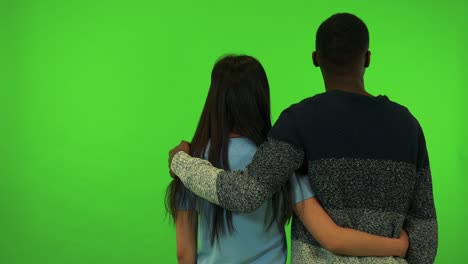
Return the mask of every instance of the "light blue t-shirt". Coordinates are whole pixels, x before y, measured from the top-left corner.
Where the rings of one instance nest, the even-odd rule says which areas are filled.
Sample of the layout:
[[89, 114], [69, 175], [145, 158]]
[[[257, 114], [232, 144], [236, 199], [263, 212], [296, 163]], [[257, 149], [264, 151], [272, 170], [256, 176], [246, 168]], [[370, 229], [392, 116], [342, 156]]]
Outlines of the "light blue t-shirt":
[[[262, 204], [262, 206], [252, 213], [232, 213], [232, 221], [235, 231], [231, 234], [228, 232], [226, 220], [225, 225], [226, 234], [220, 236], [218, 240], [211, 247], [210, 237], [211, 233], [213, 208], [209, 202], [200, 198], [201, 202], [196, 204], [195, 208], [198, 212], [199, 216], [198, 227], [198, 243], [197, 263], [205, 264], [209, 263], [217, 264], [221, 263], [226, 264], [231, 263], [282, 264], [286, 263], [287, 253], [286, 242], [284, 228], [274, 223], [267, 230], [272, 218], [272, 202], [270, 198]], [[257, 149], [256, 145], [247, 138], [232, 138], [229, 140], [228, 153], [228, 161], [230, 170], [243, 170], [251, 161]], [[304, 176], [293, 175], [290, 179], [293, 194], [292, 199], [293, 205], [314, 196], [308, 177]], [[188, 210], [188, 203], [193, 195], [188, 189], [184, 188], [185, 199], [179, 205], [179, 210]]]

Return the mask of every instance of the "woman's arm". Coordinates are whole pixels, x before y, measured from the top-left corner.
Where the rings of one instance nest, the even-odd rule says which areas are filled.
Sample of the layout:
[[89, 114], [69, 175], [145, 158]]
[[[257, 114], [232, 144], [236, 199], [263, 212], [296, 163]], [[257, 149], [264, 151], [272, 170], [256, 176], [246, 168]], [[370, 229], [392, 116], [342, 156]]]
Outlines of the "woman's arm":
[[175, 220], [176, 228], [177, 252], [177, 258], [179, 264], [192, 264], [196, 263], [197, 257], [197, 230], [198, 220], [196, 212], [191, 214], [190, 211], [177, 211], [176, 222]]
[[405, 257], [409, 244], [408, 236], [405, 231], [402, 231], [399, 239], [388, 238], [375, 235], [356, 230], [338, 226], [323, 208], [316, 198], [309, 198], [293, 206], [295, 212], [307, 229], [324, 248], [336, 254], [355, 256], [392, 256]]

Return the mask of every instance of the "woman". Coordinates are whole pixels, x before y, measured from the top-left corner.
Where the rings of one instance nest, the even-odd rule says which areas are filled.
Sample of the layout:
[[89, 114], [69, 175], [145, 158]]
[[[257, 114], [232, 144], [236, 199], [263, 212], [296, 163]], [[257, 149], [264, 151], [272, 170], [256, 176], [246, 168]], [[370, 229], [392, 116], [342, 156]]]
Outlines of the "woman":
[[[170, 184], [167, 194], [167, 206], [173, 217], [176, 225], [178, 263], [286, 263], [286, 244], [284, 226], [294, 211], [314, 237], [327, 249], [335, 253], [357, 256], [404, 256], [408, 246], [407, 234], [403, 230], [400, 239], [391, 239], [337, 226], [320, 205], [313, 192], [306, 176], [292, 175], [288, 185], [252, 213], [244, 214], [231, 212], [194, 195], [176, 178]], [[209, 93], [191, 145], [192, 156], [203, 158], [211, 162], [214, 166], [231, 170], [242, 170], [250, 163], [257, 147], [266, 140], [268, 132], [271, 128], [269, 88], [268, 82], [264, 69], [257, 60], [249, 56], [226, 56], [216, 63], [212, 72]], [[197, 250], [197, 236], [200, 243]]]

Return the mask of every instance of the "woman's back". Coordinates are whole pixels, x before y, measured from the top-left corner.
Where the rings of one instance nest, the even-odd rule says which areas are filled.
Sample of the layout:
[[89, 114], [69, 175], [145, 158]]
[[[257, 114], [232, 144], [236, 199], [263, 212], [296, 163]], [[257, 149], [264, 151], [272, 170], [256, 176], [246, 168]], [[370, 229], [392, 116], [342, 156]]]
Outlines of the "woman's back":
[[[196, 204], [196, 209], [199, 213], [198, 236], [199, 246], [196, 263], [286, 263], [287, 252], [285, 239], [284, 228], [275, 222], [270, 226], [273, 215], [273, 205], [271, 199], [265, 202], [262, 206], [252, 213], [246, 214], [232, 213], [232, 222], [235, 230], [232, 234], [228, 231], [223, 235], [220, 236], [211, 247], [211, 232], [213, 215], [213, 207], [208, 201], [198, 198], [202, 201]], [[256, 145], [248, 139], [240, 137], [229, 139], [228, 150], [228, 161], [230, 170], [243, 170], [251, 161], [257, 149]], [[189, 196], [194, 195], [184, 188], [184, 192]], [[225, 230], [228, 230], [226, 219], [224, 220]], [[181, 205], [181, 209], [186, 209], [187, 205]]]
[[[289, 202], [289, 191], [285, 186], [276, 193], [255, 211], [248, 214], [239, 214], [229, 211], [191, 194], [178, 179], [174, 179], [168, 190], [168, 207], [174, 219], [180, 226], [176, 228], [178, 239], [178, 253], [192, 260], [197, 252], [197, 263], [285, 263], [287, 251], [283, 226], [292, 211], [292, 206]], [[242, 55], [240, 56], [227, 56], [217, 61], [212, 71], [210, 89], [194, 136], [191, 143], [191, 155], [204, 158], [217, 167], [234, 171], [245, 169], [252, 159], [259, 145], [267, 140], [268, 133], [271, 128], [269, 88], [267, 77], [262, 65], [253, 57]], [[294, 194], [293, 200], [298, 197], [302, 199], [313, 196], [309, 183], [301, 185], [310, 187], [301, 189], [293, 187], [300, 181], [294, 179], [290, 181], [294, 190], [310, 190], [299, 195]], [[197, 211], [199, 217], [197, 231], [190, 222], [194, 220], [193, 210]], [[195, 243], [195, 233], [198, 237], [198, 251]], [[241, 138], [229, 138], [230, 135], [241, 135]], [[179, 218], [177, 211], [189, 211], [182, 213]]]

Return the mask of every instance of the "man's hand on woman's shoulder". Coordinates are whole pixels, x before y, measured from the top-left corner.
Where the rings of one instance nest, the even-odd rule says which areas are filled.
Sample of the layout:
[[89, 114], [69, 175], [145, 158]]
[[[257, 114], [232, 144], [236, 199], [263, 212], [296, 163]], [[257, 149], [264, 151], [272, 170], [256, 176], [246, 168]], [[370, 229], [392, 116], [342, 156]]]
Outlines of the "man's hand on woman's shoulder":
[[169, 152], [169, 172], [171, 176], [173, 178], [177, 176], [171, 170], [171, 163], [173, 158], [178, 152], [182, 151], [188, 154], [190, 154], [190, 143], [186, 141], [181, 141], [180, 144], [171, 150]]

